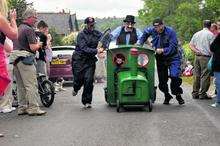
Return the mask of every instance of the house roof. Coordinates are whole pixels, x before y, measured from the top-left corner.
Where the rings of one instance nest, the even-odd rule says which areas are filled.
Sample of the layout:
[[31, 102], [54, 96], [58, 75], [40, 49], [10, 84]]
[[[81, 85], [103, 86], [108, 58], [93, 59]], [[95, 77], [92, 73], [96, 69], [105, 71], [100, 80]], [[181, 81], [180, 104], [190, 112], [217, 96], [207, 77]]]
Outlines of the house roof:
[[52, 13], [46, 12], [48, 13], [38, 13], [38, 19], [39, 21], [42, 20], [46, 22], [50, 28], [55, 28], [55, 29], [58, 34], [63, 34], [61, 35], [66, 34], [64, 35], [71, 33], [69, 32], [75, 31], [77, 30], [78, 24], [76, 18], [76, 14], [72, 14], [72, 15], [69, 13]]

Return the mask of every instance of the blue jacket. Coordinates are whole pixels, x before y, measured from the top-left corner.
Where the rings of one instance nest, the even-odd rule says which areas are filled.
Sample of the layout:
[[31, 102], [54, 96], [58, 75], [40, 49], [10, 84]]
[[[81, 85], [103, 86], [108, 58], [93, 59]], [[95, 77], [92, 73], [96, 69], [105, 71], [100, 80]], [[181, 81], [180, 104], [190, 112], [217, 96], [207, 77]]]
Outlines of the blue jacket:
[[143, 45], [144, 43], [150, 35], [152, 38], [152, 44], [155, 49], [158, 48], [163, 48], [164, 50], [163, 56], [162, 54], [161, 57], [166, 58], [170, 60], [175, 59], [181, 59], [181, 57], [178, 50], [178, 42], [175, 31], [170, 27], [165, 26], [164, 29], [164, 31], [160, 34], [156, 31], [154, 27], [149, 27], [145, 28], [143, 34], [139, 40], [139, 44]]
[[90, 31], [89, 30], [85, 28], [85, 29], [78, 34], [77, 38], [76, 47], [75, 51], [76, 53], [88, 58], [93, 57], [97, 54], [97, 48], [99, 40], [101, 39], [102, 33], [96, 30]]

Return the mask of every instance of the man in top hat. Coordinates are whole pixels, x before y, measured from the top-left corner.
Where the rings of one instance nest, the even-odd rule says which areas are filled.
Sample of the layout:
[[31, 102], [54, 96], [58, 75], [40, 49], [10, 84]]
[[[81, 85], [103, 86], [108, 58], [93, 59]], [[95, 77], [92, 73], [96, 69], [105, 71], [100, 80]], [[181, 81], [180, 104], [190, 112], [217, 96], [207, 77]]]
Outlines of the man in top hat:
[[182, 79], [180, 78], [181, 72], [181, 54], [178, 48], [178, 44], [177, 37], [175, 32], [171, 27], [165, 26], [161, 18], [157, 18], [153, 21], [153, 25], [154, 26], [145, 28], [142, 36], [138, 43], [139, 44], [143, 45], [144, 43], [148, 38], [150, 35], [152, 38], [152, 46], [154, 47], [156, 54], [157, 68], [158, 72], [159, 84], [159, 89], [164, 93], [165, 97], [164, 104], [169, 104], [169, 102], [173, 97], [170, 95], [167, 82], [168, 82], [168, 78], [170, 77], [171, 81], [170, 87], [171, 89], [171, 93], [176, 96], [176, 98], [180, 105], [184, 104], [185, 103], [181, 96], [183, 92], [182, 88], [180, 87], [182, 83]]
[[96, 30], [95, 29], [95, 19], [92, 17], [88, 17], [84, 20], [85, 28], [78, 34], [77, 38], [75, 51], [72, 57], [73, 61], [73, 67], [72, 65], [73, 70], [73, 74], [74, 78], [72, 96], [76, 96], [81, 87], [84, 86], [82, 96], [82, 104], [87, 108], [91, 108], [92, 97], [93, 87], [94, 76], [96, 65], [97, 57], [96, 59], [96, 54], [102, 53], [103, 52], [103, 48], [98, 48], [97, 49], [99, 40], [101, 39], [102, 33]]
[[123, 26], [120, 26], [116, 28], [116, 29], [112, 31], [110, 35], [111, 35], [111, 40], [114, 41], [116, 40], [116, 45], [129, 45], [129, 44], [131, 45], [136, 44], [137, 40], [141, 38], [142, 32], [140, 30], [135, 28], [134, 26], [136, 22], [135, 21], [135, 17], [131, 15], [127, 15], [125, 19], [122, 21], [124, 22]]

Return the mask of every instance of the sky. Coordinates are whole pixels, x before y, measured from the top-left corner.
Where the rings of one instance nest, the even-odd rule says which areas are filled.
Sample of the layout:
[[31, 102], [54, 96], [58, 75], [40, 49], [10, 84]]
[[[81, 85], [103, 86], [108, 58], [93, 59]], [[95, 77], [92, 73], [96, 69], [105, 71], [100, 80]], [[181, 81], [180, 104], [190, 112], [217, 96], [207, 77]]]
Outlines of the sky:
[[70, 11], [72, 13], [76, 13], [77, 18], [82, 19], [89, 16], [102, 18], [105, 17], [114, 17], [112, 16], [120, 17], [124, 17], [129, 14], [137, 16], [138, 14], [138, 10], [142, 8], [143, 6], [143, 1], [141, 0], [25, 0], [28, 2], [33, 2], [34, 8], [39, 12], [59, 12], [63, 9], [68, 12]]

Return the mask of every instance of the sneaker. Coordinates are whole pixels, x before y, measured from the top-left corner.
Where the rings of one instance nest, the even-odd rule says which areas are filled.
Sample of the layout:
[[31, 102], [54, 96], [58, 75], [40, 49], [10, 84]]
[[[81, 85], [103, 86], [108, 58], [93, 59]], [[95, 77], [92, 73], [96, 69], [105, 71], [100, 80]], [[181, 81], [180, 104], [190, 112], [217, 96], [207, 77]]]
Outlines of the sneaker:
[[62, 91], [66, 91], [66, 89], [62, 87], [60, 87], [59, 90]]
[[41, 108], [38, 108], [34, 109], [27, 109], [27, 112], [29, 116], [39, 116], [47, 114], [45, 113], [47, 112], [40, 109]]
[[18, 108], [18, 115], [24, 115], [28, 114], [26, 110], [26, 108]]
[[6, 108], [1, 110], [2, 113], [9, 113], [15, 110], [17, 108], [14, 107], [10, 107], [12, 108]]
[[75, 96], [77, 95], [77, 93], [73, 88], [72, 93], [72, 95]]
[[91, 104], [86, 104], [86, 108], [92, 108]]
[[179, 105], [185, 104], [185, 102], [181, 96], [182, 95], [177, 95], [176, 98], [177, 102], [178, 100]]
[[199, 95], [193, 95], [192, 98], [195, 99], [199, 99]]
[[220, 108], [220, 103], [215, 102], [215, 103], [210, 106], [217, 108]]
[[168, 105], [170, 100], [173, 98], [168, 92], [166, 95], [165, 93], [165, 99], [163, 103], [163, 104]]
[[199, 98], [201, 100], [209, 100], [213, 98], [207, 95], [200, 95]]

